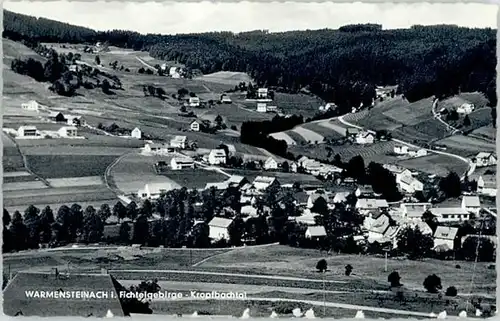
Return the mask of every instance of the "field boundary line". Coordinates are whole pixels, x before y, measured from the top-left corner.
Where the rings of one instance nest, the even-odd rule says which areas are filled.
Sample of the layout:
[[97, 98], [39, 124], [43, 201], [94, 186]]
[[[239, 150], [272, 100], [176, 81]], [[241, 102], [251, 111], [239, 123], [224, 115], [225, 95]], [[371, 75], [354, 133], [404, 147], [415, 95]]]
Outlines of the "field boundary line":
[[118, 195], [119, 194], [123, 194], [121, 190], [115, 185], [117, 187], [113, 188], [111, 185], [108, 180], [108, 176], [112, 177], [111, 176], [111, 171], [114, 166], [118, 164], [118, 162], [122, 160], [124, 157], [132, 153], [130, 152], [126, 152], [126, 153], [120, 156], [113, 161], [106, 169], [104, 173], [104, 179], [106, 187], [114, 193]]
[[[216, 257], [230, 253], [232, 253], [236, 251], [246, 249], [250, 247], [243, 246], [242, 247], [232, 248], [229, 251], [221, 253], [215, 254], [204, 259], [192, 265], [194, 267], [198, 266], [215, 257]], [[265, 244], [252, 246], [251, 248], [258, 248], [272, 246], [278, 244], [276, 243], [272, 243], [268, 244]]]

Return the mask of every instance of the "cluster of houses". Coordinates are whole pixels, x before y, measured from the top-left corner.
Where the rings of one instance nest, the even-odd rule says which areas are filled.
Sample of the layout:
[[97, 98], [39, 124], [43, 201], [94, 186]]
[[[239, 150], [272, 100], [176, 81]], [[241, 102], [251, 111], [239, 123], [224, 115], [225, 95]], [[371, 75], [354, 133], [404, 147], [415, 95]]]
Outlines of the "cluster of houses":
[[146, 143], [143, 149], [143, 154], [152, 155], [166, 155], [171, 154], [175, 152], [175, 150], [181, 150], [186, 149], [191, 146], [192, 146], [193, 142], [189, 142], [186, 136], [177, 135], [172, 138], [168, 144], [160, 143], [156, 143], [149, 141]]
[[422, 148], [418, 149], [410, 149], [408, 146], [404, 145], [396, 145], [393, 150], [396, 155], [405, 156], [413, 158], [419, 157], [423, 157], [428, 155], [428, 151], [427, 150]]
[[340, 168], [329, 164], [325, 164], [313, 159], [311, 159], [305, 156], [301, 156], [297, 161], [297, 163], [292, 163], [290, 166], [290, 171], [295, 172], [297, 171], [297, 167], [301, 167], [305, 172], [314, 176], [320, 176], [326, 178], [333, 175], [341, 173], [343, 170]]
[[372, 144], [375, 142], [375, 138], [376, 138], [374, 134], [370, 132], [356, 128], [348, 128], [346, 131], [346, 137], [351, 140], [357, 144], [363, 145], [366, 144]]
[[166, 63], [163, 63], [160, 67], [160, 69], [164, 72], [166, 72], [168, 68], [168, 74], [171, 78], [178, 79], [182, 78], [183, 76], [183, 71], [181, 67], [177, 67], [173, 66], [169, 68]]
[[326, 112], [330, 110], [335, 110], [337, 107], [338, 106], [334, 103], [328, 103], [324, 106], [319, 106], [319, 108], [318, 108], [320, 112]]
[[394, 174], [399, 190], [403, 192], [408, 194], [412, 194], [419, 191], [423, 191], [424, 187], [424, 183], [419, 180], [415, 177], [413, 172], [408, 169], [396, 165], [388, 164], [384, 164], [383, 167], [387, 170]]
[[85, 138], [78, 135], [78, 131], [77, 127], [73, 126], [64, 126], [60, 128], [56, 131], [42, 131], [38, 130], [36, 126], [32, 125], [27, 125], [18, 127], [16, 138], [21, 139], [31, 139], [52, 137], [67, 138]]
[[465, 103], [456, 108], [457, 113], [460, 114], [466, 115], [472, 113], [475, 109], [475, 105], [472, 103]]

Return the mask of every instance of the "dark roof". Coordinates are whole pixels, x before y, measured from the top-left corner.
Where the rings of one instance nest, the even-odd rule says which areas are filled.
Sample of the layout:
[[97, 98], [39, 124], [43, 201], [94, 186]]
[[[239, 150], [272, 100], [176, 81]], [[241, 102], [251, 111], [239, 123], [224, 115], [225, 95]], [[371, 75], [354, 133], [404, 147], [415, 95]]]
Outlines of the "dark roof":
[[[18, 314], [25, 316], [53, 317], [58, 316], [82, 316], [105, 317], [109, 309], [114, 316], [125, 316], [125, 313], [118, 297], [118, 292], [116, 288], [117, 281], [107, 274], [73, 274], [67, 275], [61, 272], [56, 279], [55, 272], [49, 273], [25, 272], [18, 272], [4, 290], [4, 314], [12, 316]], [[114, 292], [114, 298], [111, 298], [111, 294], [106, 298], [88, 298], [84, 299], [52, 298], [27, 298], [25, 291], [46, 291], [50, 292], [67, 291], [86, 291], [94, 293], [101, 292], [109, 293]]]

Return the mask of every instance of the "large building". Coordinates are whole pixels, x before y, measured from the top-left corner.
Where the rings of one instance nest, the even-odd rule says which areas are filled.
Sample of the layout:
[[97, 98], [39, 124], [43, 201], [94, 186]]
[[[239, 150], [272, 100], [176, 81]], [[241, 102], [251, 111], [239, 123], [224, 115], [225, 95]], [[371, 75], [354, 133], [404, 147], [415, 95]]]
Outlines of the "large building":
[[144, 188], [139, 190], [138, 193], [138, 197], [144, 199], [156, 199], [160, 197], [162, 193], [165, 193], [175, 188], [174, 187], [171, 183], [149, 183], [144, 186]]
[[194, 161], [190, 158], [186, 157], [182, 158], [175, 157], [171, 159], [170, 165], [172, 170], [180, 170], [188, 168], [192, 168], [193, 169], [195, 168]]
[[20, 126], [17, 132], [19, 138], [29, 138], [36, 137], [38, 136], [38, 132], [36, 127], [34, 126]]

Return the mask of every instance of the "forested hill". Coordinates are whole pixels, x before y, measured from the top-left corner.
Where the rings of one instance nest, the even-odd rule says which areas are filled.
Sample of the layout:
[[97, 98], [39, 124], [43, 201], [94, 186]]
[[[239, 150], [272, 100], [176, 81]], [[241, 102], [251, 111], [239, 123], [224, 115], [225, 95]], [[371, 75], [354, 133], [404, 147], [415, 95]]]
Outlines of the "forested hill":
[[142, 35], [136, 32], [122, 31], [99, 32], [54, 21], [29, 17], [5, 11], [4, 24], [4, 36], [9, 38], [39, 41], [91, 43], [97, 41], [106, 41], [111, 45], [148, 51], [155, 58], [178, 61], [193, 69], [200, 69], [204, 74], [223, 70], [248, 72], [260, 85], [275, 86], [282, 90], [294, 92], [305, 88], [329, 101], [335, 101], [339, 106], [347, 108], [372, 100], [375, 85], [399, 85], [399, 90], [411, 101], [434, 95], [443, 96], [454, 94], [459, 90], [484, 92], [490, 100], [496, 106], [495, 83], [496, 51], [496, 31], [491, 29], [473, 29], [447, 25], [435, 26], [414, 26], [408, 29], [384, 30], [378, 25], [361, 25], [345, 26], [337, 30], [296, 31], [279, 33], [253, 32], [236, 34], [228, 32], [178, 35]]

